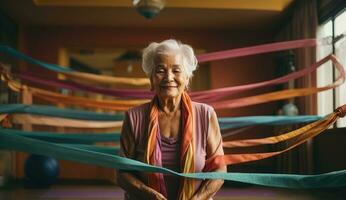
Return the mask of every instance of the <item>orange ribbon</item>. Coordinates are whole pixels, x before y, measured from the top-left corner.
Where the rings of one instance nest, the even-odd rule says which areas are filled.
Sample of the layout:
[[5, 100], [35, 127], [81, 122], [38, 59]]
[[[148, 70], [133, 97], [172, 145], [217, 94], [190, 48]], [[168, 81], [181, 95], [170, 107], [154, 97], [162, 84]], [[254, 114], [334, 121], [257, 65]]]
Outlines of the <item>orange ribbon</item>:
[[212, 163], [223, 162], [227, 165], [237, 164], [240, 163], [258, 160], [274, 156], [288, 151], [312, 138], [316, 136], [325, 130], [331, 125], [334, 124], [337, 119], [346, 116], [346, 105], [343, 105], [335, 110], [333, 113], [327, 116], [323, 119], [312, 123], [293, 131], [276, 136], [258, 139], [241, 140], [224, 142], [223, 145], [225, 148], [242, 147], [247, 147], [261, 145], [270, 144], [274, 144], [279, 142], [286, 141], [289, 145], [284, 149], [279, 151], [263, 153], [235, 154], [229, 154], [222, 156], [217, 156], [212, 158], [208, 162]]

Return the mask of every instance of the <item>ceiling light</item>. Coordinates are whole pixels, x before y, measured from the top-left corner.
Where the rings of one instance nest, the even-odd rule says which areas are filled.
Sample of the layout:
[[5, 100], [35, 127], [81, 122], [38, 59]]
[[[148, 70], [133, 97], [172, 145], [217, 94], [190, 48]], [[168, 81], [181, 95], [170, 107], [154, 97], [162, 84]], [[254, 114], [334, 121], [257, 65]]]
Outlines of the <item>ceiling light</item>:
[[137, 9], [139, 13], [143, 16], [148, 19], [152, 19], [154, 17], [159, 14], [159, 12], [163, 9], [165, 4], [165, 0], [133, 0], [133, 4]]

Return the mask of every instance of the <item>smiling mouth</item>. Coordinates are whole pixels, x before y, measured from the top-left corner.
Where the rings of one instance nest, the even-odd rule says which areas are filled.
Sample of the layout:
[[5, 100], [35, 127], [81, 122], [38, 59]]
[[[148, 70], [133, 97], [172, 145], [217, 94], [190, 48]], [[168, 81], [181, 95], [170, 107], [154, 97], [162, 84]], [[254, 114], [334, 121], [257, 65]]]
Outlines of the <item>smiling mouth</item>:
[[160, 86], [161, 88], [161, 90], [166, 91], [175, 90], [179, 87], [175, 86]]

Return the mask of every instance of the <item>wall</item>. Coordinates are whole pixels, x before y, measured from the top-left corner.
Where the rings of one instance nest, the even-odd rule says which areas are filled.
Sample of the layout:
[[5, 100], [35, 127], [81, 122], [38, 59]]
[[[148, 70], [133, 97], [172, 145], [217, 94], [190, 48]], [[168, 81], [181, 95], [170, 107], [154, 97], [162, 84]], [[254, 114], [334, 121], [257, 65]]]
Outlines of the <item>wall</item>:
[[[208, 52], [224, 50], [258, 44], [262, 44], [270, 41], [270, 35], [264, 34], [246, 32], [242, 34], [224, 31], [186, 30], [178, 30], [156, 29], [145, 30], [141, 29], [136, 30], [109, 28], [61, 28], [55, 27], [53, 28], [38, 27], [26, 29], [26, 40], [27, 46], [21, 50], [36, 58], [49, 62], [58, 63], [58, 54], [59, 48], [67, 48], [100, 47], [104, 48], [119, 47], [123, 47], [142, 48], [152, 41], [158, 41], [169, 38], [175, 38], [192, 45], [194, 48], [203, 49]], [[215, 88], [238, 85], [271, 79], [275, 76], [274, 73], [273, 54], [263, 54], [265, 55], [249, 56], [240, 58], [211, 62], [210, 65], [211, 70], [210, 75], [211, 88]], [[270, 104], [264, 106], [260, 105], [247, 108], [243, 108], [231, 111], [231, 110], [218, 112], [221, 116], [240, 115], [256, 114], [263, 113], [261, 114], [269, 113], [265, 110], [272, 110], [272, 105]], [[253, 91], [235, 95], [235, 97], [259, 93], [272, 90], [272, 88]], [[47, 76], [54, 76], [54, 74], [47, 72]], [[35, 68], [30, 68], [30, 70], [38, 70]]]

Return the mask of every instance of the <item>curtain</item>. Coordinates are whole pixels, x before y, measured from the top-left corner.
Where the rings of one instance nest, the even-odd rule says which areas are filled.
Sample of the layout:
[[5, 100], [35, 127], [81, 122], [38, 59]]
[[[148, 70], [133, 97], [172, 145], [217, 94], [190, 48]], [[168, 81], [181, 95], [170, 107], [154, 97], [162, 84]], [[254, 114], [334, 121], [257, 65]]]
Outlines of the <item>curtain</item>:
[[[284, 25], [279, 31], [277, 36], [277, 40], [280, 41], [310, 38], [316, 38], [317, 27], [318, 23], [317, 16], [317, 7], [316, 0], [300, 0], [294, 2], [290, 9], [291, 14]], [[313, 157], [312, 140], [310, 140], [289, 152], [277, 157], [277, 170], [281, 173], [301, 173], [308, 174], [313, 172]], [[295, 60], [295, 69], [298, 70], [307, 67], [316, 62], [316, 48], [301, 48], [303, 49], [294, 50]], [[316, 95], [312, 95], [294, 99], [293, 101], [298, 108], [300, 115], [312, 115], [317, 113], [317, 99]], [[309, 87], [316, 87], [316, 74], [313, 73], [308, 76], [299, 79], [294, 84], [296, 88]], [[285, 127], [276, 128], [277, 134], [298, 128], [293, 126]]]

